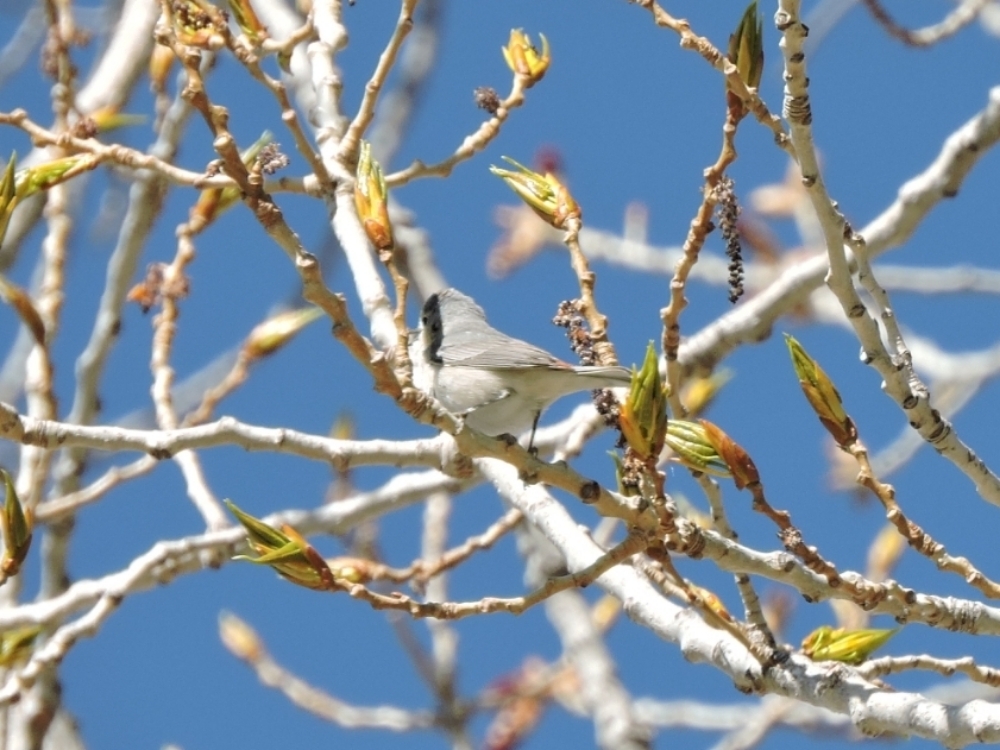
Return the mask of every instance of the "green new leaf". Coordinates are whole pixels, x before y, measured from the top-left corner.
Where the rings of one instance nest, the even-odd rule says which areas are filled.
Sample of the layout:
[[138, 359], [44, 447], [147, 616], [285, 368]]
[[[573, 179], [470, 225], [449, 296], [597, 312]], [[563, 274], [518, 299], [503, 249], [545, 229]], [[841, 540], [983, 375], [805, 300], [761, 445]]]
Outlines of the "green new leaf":
[[758, 11], [757, 0], [753, 0], [747, 7], [734, 33], [730, 36], [727, 57], [736, 66], [745, 84], [751, 88], [759, 87], [764, 65], [763, 36], [763, 26], [762, 19]]

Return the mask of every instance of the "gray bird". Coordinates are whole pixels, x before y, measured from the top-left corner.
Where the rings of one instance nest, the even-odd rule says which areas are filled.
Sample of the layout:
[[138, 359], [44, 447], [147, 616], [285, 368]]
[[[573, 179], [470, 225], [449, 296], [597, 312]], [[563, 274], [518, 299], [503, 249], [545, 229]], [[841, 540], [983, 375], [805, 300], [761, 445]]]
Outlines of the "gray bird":
[[572, 366], [538, 347], [502, 333], [489, 325], [483, 309], [472, 299], [451, 287], [429, 297], [423, 307], [420, 328], [411, 338], [410, 349], [415, 386], [438, 400], [451, 412], [463, 416], [470, 427], [491, 436], [507, 433], [518, 435], [531, 427], [532, 435], [543, 410], [561, 396], [580, 391], [629, 385], [632, 372], [621, 366]]

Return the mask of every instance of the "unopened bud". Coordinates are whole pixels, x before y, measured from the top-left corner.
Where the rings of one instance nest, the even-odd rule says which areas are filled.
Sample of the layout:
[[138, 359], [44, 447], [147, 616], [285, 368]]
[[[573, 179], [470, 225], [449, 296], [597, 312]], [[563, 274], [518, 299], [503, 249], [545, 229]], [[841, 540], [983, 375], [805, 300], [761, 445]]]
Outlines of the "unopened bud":
[[747, 452], [737, 443], [730, 438], [721, 428], [706, 420], [699, 420], [699, 424], [704, 429], [705, 435], [712, 446], [727, 466], [737, 489], [742, 489], [748, 485], [760, 483], [759, 474], [754, 463]]
[[811, 358], [798, 341], [786, 333], [785, 338], [800, 385], [807, 399], [823, 425], [833, 437], [838, 446], [846, 450], [857, 441], [857, 431], [853, 422], [844, 409], [841, 397], [828, 376], [816, 362]]
[[723, 620], [730, 623], [734, 622], [734, 619], [718, 596], [710, 590], [688, 582], [688, 588], [701, 599], [702, 603], [712, 612]]
[[14, 309], [33, 335], [37, 344], [45, 344], [46, 330], [44, 322], [29, 293], [0, 274], [0, 298]]
[[243, 351], [249, 359], [255, 360], [272, 354], [289, 342], [303, 329], [312, 322], [322, 316], [322, 310], [314, 306], [284, 311], [267, 319], [258, 325], [252, 330], [243, 347]]
[[352, 440], [356, 435], [356, 420], [353, 414], [346, 410], [339, 413], [330, 429], [329, 433], [330, 437], [340, 440]]
[[150, 57], [148, 69], [151, 89], [156, 93], [161, 93], [165, 91], [167, 82], [172, 67], [177, 58], [174, 52], [169, 46], [158, 44], [154, 46]]
[[35, 641], [43, 629], [41, 625], [29, 625], [15, 628], [0, 633], [0, 668], [8, 669], [24, 664], [31, 655]]
[[388, 192], [380, 164], [372, 157], [370, 142], [361, 141], [355, 186], [355, 201], [358, 214], [367, 235], [375, 248], [381, 252], [393, 247], [394, 243], [392, 227], [388, 214]]
[[764, 64], [763, 37], [763, 26], [761, 17], [758, 11], [757, 0], [753, 0], [747, 7], [734, 33], [730, 36], [727, 57], [737, 68], [744, 83], [750, 88], [759, 88]]
[[666, 433], [668, 429], [666, 391], [661, 382], [658, 357], [652, 343], [648, 345], [642, 368], [638, 371], [633, 370], [629, 393], [621, 408], [619, 419], [619, 427], [628, 445], [643, 459], [658, 457], [663, 448]]
[[374, 576], [374, 570], [377, 564], [369, 560], [361, 558], [344, 556], [331, 559], [327, 563], [335, 578], [347, 581], [351, 583], [366, 583], [372, 580]]
[[906, 539], [892, 523], [886, 523], [873, 541], [869, 549], [867, 560], [867, 577], [874, 581], [879, 582], [886, 580], [889, 576], [901, 557], [907, 546]]
[[3, 556], [0, 562], [0, 568], [6, 575], [13, 575], [18, 572], [30, 548], [32, 539], [33, 521], [31, 512], [23, 507], [14, 487], [10, 474], [6, 470], [0, 469], [5, 488], [5, 498], [3, 512], [0, 516], [0, 522], [4, 544]]
[[227, 499], [224, 503], [246, 530], [250, 547], [257, 553], [257, 557], [240, 555], [233, 558], [271, 567], [280, 575], [295, 584], [315, 590], [332, 590], [335, 586], [332, 573], [319, 553], [292, 527], [285, 525], [279, 530], [244, 512]]
[[681, 396], [681, 400], [685, 407], [688, 415], [694, 417], [704, 412], [714, 400], [724, 385], [732, 379], [733, 371], [726, 369], [721, 369], [706, 377], [701, 376], [692, 378], [686, 381]]
[[97, 109], [88, 116], [93, 122], [96, 127], [98, 133], [106, 133], [121, 128], [143, 123], [146, 119], [144, 115], [120, 112], [116, 106], [111, 105]]
[[227, 0], [233, 17], [241, 31], [254, 43], [258, 42], [261, 38], [266, 36], [266, 27], [262, 24], [257, 15], [249, 0]]
[[591, 610], [591, 619], [594, 626], [598, 631], [603, 632], [608, 630], [622, 612], [622, 605], [618, 598], [611, 595], [604, 595], [594, 604]]
[[257, 633], [244, 621], [235, 615], [224, 611], [219, 617], [219, 631], [221, 640], [228, 650], [238, 658], [252, 663], [258, 661], [264, 651], [263, 645]]
[[2, 244], [11, 217], [18, 201], [16, 194], [16, 152], [11, 155], [5, 167], [3, 175], [0, 179], [0, 244]]

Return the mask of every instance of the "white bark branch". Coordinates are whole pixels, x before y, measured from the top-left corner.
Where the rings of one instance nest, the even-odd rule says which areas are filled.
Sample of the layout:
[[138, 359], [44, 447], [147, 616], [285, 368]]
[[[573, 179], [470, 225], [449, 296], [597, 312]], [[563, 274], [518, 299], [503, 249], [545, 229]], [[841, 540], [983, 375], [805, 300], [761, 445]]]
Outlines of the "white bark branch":
[[[823, 662], [815, 663], [800, 654], [790, 654], [785, 662], [763, 670], [746, 649], [728, 634], [710, 627], [692, 610], [681, 608], [660, 595], [634, 568], [619, 565], [599, 577], [596, 583], [621, 601], [629, 617], [661, 638], [677, 645], [689, 662], [710, 664], [727, 675], [741, 691], [781, 695], [849, 716], [853, 724], [866, 736], [918, 736], [937, 741], [951, 748], [979, 742], [1000, 742], [1000, 706], [976, 699], [957, 706], [945, 705], [914, 693], [898, 692], [863, 679], [856, 669], [839, 663]], [[564, 554], [570, 571], [581, 570], [594, 562], [603, 553], [564, 509], [542, 487], [523, 485], [512, 468], [492, 460], [481, 460], [476, 463], [504, 497], [516, 507]]]

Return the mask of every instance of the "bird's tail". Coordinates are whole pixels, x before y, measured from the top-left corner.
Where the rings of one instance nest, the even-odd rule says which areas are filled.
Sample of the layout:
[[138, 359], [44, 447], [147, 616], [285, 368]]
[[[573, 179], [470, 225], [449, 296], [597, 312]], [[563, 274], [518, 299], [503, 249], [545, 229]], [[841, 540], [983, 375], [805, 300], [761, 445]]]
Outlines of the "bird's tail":
[[585, 376], [591, 381], [591, 388], [606, 388], [626, 386], [630, 384], [632, 372], [628, 369], [620, 366], [576, 366], [573, 371]]

